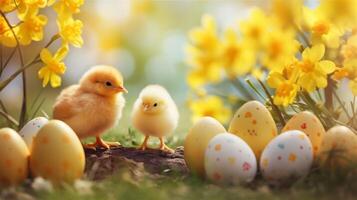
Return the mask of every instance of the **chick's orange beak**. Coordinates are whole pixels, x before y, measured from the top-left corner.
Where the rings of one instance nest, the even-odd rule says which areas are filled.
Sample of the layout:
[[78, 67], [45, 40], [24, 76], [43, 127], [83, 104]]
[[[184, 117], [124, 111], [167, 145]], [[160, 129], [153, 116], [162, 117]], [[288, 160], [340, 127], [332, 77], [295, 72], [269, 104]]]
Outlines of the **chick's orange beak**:
[[118, 86], [115, 88], [117, 92], [121, 92], [128, 93], [127, 89], [125, 87], [121, 86]]

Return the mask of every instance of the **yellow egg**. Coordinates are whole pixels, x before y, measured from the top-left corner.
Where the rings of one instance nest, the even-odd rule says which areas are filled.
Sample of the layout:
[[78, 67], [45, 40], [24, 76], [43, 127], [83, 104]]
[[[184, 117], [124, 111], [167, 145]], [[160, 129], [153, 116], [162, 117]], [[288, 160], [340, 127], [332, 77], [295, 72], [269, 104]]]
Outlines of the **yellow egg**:
[[357, 163], [357, 136], [348, 128], [344, 126], [335, 126], [327, 131], [322, 141], [321, 148], [319, 152], [319, 162], [321, 166], [331, 169], [335, 169], [347, 167], [351, 166], [355, 166]]
[[261, 154], [265, 147], [277, 134], [277, 128], [275, 123], [269, 111], [264, 105], [257, 101], [249, 101], [240, 107], [235, 114], [230, 124], [229, 132], [233, 133], [243, 139], [251, 147], [255, 154], [257, 159], [259, 160]]
[[12, 129], [8, 128], [2, 128], [0, 131], [0, 186], [4, 186], [15, 185], [20, 183], [26, 179], [28, 175], [28, 165], [29, 151], [26, 144], [18, 133]]
[[190, 130], [185, 139], [184, 146], [184, 157], [187, 165], [192, 173], [196, 174], [202, 177], [205, 175], [204, 163], [205, 151], [207, 147], [210, 140], [217, 134], [226, 132], [225, 128], [216, 120], [210, 117], [203, 117], [195, 123], [193, 127]]
[[83, 148], [80, 141], [75, 133], [68, 125], [61, 121], [57, 120], [51, 120], [40, 129], [33, 142], [30, 160], [30, 166], [32, 174], [36, 177], [39, 176], [52, 181], [53, 183], [68, 182], [72, 182], [83, 175], [85, 164], [85, 157]]
[[299, 113], [295, 115], [287, 122], [285, 126], [282, 130], [282, 132], [285, 132], [291, 130], [299, 130], [305, 133], [309, 138], [313, 146], [313, 147], [314, 156], [316, 156], [319, 151], [321, 145], [322, 139], [325, 134], [325, 130], [319, 119], [312, 113], [307, 111], [305, 111]]

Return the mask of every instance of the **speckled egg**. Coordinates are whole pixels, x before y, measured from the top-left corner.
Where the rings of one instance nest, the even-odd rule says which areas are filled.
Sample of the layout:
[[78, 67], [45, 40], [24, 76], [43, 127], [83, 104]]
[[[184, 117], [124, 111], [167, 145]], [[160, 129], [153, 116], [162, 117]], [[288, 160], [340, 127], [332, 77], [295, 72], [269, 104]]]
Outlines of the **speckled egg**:
[[12, 129], [8, 128], [2, 128], [0, 131], [0, 186], [11, 186], [19, 184], [27, 178], [28, 174], [28, 159], [30, 154], [28, 149], [25, 143], [18, 133]]
[[319, 154], [319, 164], [324, 167], [334, 170], [335, 169], [347, 168], [357, 164], [357, 136], [348, 128], [344, 126], [335, 126], [327, 131], [322, 142], [321, 148]]
[[38, 117], [31, 120], [21, 129], [19, 133], [22, 138], [23, 138], [29, 149], [31, 152], [32, 144], [33, 140], [35, 136], [36, 136], [38, 132], [42, 127], [44, 125], [48, 122], [48, 119], [43, 117]]
[[233, 133], [243, 139], [251, 147], [255, 154], [258, 160], [260, 157], [261, 153], [265, 147], [277, 134], [277, 128], [275, 123], [269, 111], [264, 105], [257, 101], [250, 101], [241, 106], [235, 114], [230, 124], [228, 132]]
[[253, 180], [256, 174], [257, 170], [257, 163], [256, 158], [252, 150], [247, 143], [237, 136], [233, 134], [229, 133], [222, 133], [212, 138], [207, 147], [205, 154], [205, 166], [206, 174], [207, 178], [215, 183], [220, 184], [229, 184], [233, 185], [244, 182], [249, 182]]
[[310, 169], [313, 162], [313, 155], [312, 146], [310, 141], [308, 137], [303, 132], [296, 130], [288, 131], [281, 134], [274, 139], [267, 145], [262, 154], [260, 161], [260, 169], [263, 176], [267, 181], [273, 184], [277, 184], [307, 175]]
[[68, 125], [61, 121], [57, 120], [51, 120], [40, 129], [33, 142], [32, 151], [30, 162], [31, 171], [34, 177], [38, 177], [39, 176], [52, 181], [53, 183], [68, 182], [72, 182], [83, 175], [85, 163], [85, 157], [83, 148], [79, 139], [73, 130]]
[[305, 133], [309, 138], [313, 146], [313, 150], [315, 157], [319, 151], [323, 137], [325, 134], [325, 130], [319, 119], [312, 113], [308, 111], [303, 111], [293, 116], [286, 124], [282, 130], [282, 132], [283, 132], [291, 130], [299, 130]]
[[220, 133], [226, 132], [225, 128], [218, 121], [211, 117], [204, 117], [199, 119], [190, 130], [185, 139], [184, 146], [185, 151], [184, 152], [184, 157], [187, 165], [192, 173], [196, 174], [202, 177], [205, 175], [204, 164], [204, 157], [205, 151], [210, 140], [215, 136]]

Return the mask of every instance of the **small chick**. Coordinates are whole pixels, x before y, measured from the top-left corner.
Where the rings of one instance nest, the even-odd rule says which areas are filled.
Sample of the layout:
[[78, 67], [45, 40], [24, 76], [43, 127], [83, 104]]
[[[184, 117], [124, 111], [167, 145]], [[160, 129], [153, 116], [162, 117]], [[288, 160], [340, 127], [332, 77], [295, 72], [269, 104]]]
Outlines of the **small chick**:
[[174, 130], [177, 126], [179, 117], [179, 114], [175, 103], [166, 89], [159, 85], [149, 85], [142, 90], [138, 98], [134, 104], [132, 115], [132, 122], [134, 127], [140, 131], [145, 135], [145, 139], [140, 148], [140, 149], [145, 150], [147, 147], [147, 143], [150, 136], [158, 137], [160, 140], [160, 150], [164, 150], [166, 151], [173, 152], [174, 151], [165, 145], [163, 137]]
[[121, 117], [123, 108], [125, 104], [125, 100], [122, 95], [122, 92], [128, 93], [127, 92], [123, 85], [123, 78], [120, 72], [113, 67], [109, 66], [100, 65], [93, 67], [82, 76], [78, 85], [73, 85], [63, 90], [57, 98], [53, 108], [53, 115], [54, 119], [58, 119], [66, 123], [75, 131], [79, 138], [84, 138], [92, 136], [96, 136], [96, 143], [84, 145], [86, 147], [102, 147], [107, 148], [120, 145], [119, 143], [104, 142], [99, 136], [114, 126]]

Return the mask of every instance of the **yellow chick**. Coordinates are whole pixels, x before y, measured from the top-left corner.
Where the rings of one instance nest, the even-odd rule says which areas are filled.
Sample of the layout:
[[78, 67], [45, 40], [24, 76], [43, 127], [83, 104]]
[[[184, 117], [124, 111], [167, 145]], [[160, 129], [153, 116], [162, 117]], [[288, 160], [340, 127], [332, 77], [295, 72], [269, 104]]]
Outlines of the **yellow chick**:
[[168, 134], [172, 132], [177, 126], [179, 117], [179, 114], [175, 103], [166, 89], [159, 85], [149, 85], [143, 89], [139, 95], [138, 99], [135, 101], [132, 113], [132, 122], [134, 127], [140, 131], [145, 135], [145, 139], [140, 148], [140, 149], [145, 150], [147, 147], [147, 143], [150, 136], [157, 137], [160, 139], [160, 150], [172, 152], [174, 151], [165, 145], [163, 137]]
[[93, 67], [83, 75], [79, 82], [79, 84], [70, 86], [62, 91], [57, 98], [53, 108], [53, 117], [66, 123], [74, 130], [80, 139], [93, 136], [96, 137], [96, 143], [84, 145], [86, 147], [102, 147], [107, 148], [120, 145], [118, 142], [109, 142], [103, 141], [100, 137], [104, 132], [116, 125], [117, 121], [121, 118], [122, 112], [125, 105], [125, 100], [121, 93], [123, 92], [128, 93], [123, 84], [123, 78], [120, 72], [111, 66], [100, 65]]

